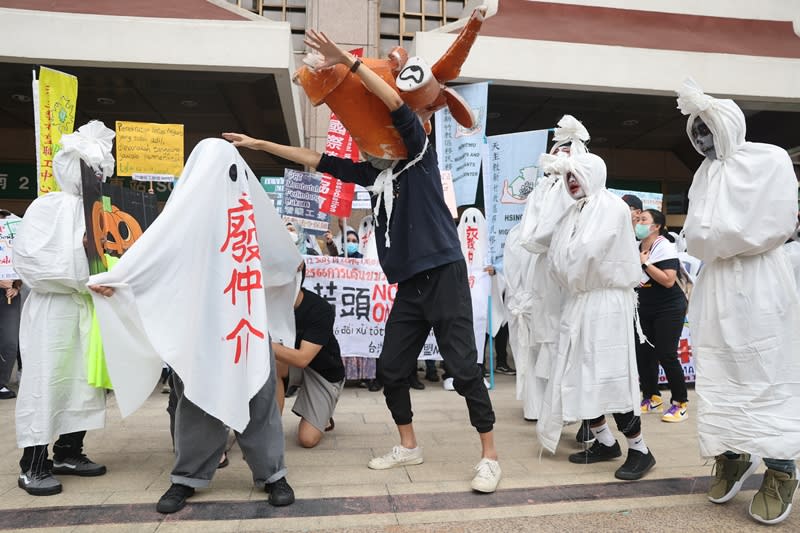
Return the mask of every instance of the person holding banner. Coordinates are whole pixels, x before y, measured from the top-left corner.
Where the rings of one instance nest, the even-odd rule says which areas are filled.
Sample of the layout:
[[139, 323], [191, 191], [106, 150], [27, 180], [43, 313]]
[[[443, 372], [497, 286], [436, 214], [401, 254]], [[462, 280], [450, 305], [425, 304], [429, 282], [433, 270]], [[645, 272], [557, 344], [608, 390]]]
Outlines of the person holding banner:
[[684, 228], [688, 252], [703, 261], [702, 273], [693, 289], [689, 316], [696, 367], [697, 421], [701, 456], [715, 458], [712, 483], [707, 495], [711, 502], [721, 504], [732, 500], [763, 460], [767, 468], [760, 487], [751, 500], [749, 514], [755, 521], [773, 525], [788, 518], [799, 479], [795, 460], [800, 456], [800, 412], [797, 405], [800, 389], [800, 303], [792, 270], [783, 245], [794, 234], [797, 223], [797, 179], [787, 151], [775, 145], [747, 142], [745, 116], [735, 101], [710, 97], [690, 78], [678, 91], [678, 107], [687, 118], [686, 133], [697, 152], [706, 157], [695, 174], [689, 193], [689, 206]]
[[639, 413], [639, 391], [634, 342], [634, 328], [636, 300], [634, 289], [641, 277], [641, 266], [636, 253], [629, 212], [624, 202], [605, 188], [606, 166], [600, 157], [587, 153], [559, 159], [552, 164], [556, 173], [562, 175], [568, 192], [575, 202], [567, 211], [554, 233], [549, 254], [553, 275], [564, 291], [565, 298], [561, 314], [557, 355], [553, 361], [537, 430], [540, 441], [550, 452], [555, 452], [562, 425], [588, 419], [596, 440], [591, 447], [569, 456], [570, 463], [585, 464], [612, 460], [621, 456], [622, 452], [605, 419], [605, 413], [613, 413], [618, 428], [628, 440], [628, 459], [615, 471], [615, 478], [626, 480], [638, 480], [654, 466], [655, 460], [642, 437]]
[[429, 143], [421, 122], [392, 87], [359, 60], [343, 50], [323, 34], [310, 30], [306, 43], [325, 57], [319, 69], [343, 63], [388, 107], [395, 128], [401, 134], [409, 158], [401, 161], [375, 160], [358, 163], [321, 154], [309, 149], [286, 146], [233, 133], [222, 134], [237, 146], [260, 149], [368, 188], [372, 191], [379, 259], [389, 282], [400, 284], [387, 322], [383, 348], [379, 358], [378, 373], [382, 382], [387, 405], [398, 428], [401, 443], [388, 453], [369, 461], [368, 467], [376, 470], [420, 464], [425, 460], [413, 428], [408, 376], [416, 369], [417, 359], [432, 327], [449, 373], [453, 376], [455, 389], [466, 399], [471, 423], [479, 433], [482, 451], [471, 486], [474, 491], [494, 493], [501, 478], [493, 431], [495, 416], [479, 365], [472, 324], [472, 306], [466, 266], [457, 233], [444, 198], [436, 153]]

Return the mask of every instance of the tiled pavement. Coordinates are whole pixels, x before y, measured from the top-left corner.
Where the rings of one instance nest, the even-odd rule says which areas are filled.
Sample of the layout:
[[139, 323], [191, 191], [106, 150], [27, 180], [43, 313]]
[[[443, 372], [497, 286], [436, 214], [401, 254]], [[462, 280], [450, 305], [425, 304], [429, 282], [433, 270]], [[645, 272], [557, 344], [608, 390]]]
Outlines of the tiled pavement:
[[[656, 414], [643, 417], [645, 437], [659, 464], [642, 482], [624, 483], [613, 479], [615, 464], [573, 465], [565, 457], [579, 448], [573, 439], [577, 426], [566, 428], [557, 456], [540, 454], [533, 423], [525, 422], [514, 394], [514, 377], [497, 376], [497, 386], [491, 393], [497, 416], [496, 436], [504, 478], [495, 495], [477, 495], [468, 491], [473, 467], [479, 457], [479, 441], [469, 424], [463, 399], [433, 383], [424, 391], [412, 391], [417, 433], [425, 455], [425, 464], [386, 471], [367, 470], [365, 462], [396, 444], [396, 434], [381, 394], [358, 388], [346, 388], [335, 415], [336, 427], [315, 450], [302, 449], [295, 443], [297, 418], [290, 412], [293, 399], [287, 401], [285, 420], [288, 476], [299, 500], [292, 506], [278, 509], [267, 506], [264, 493], [252, 487], [250, 473], [237, 446], [230, 453], [230, 467], [218, 471], [210, 489], [199, 491], [182, 512], [166, 517], [155, 512], [155, 503], [168, 486], [172, 456], [165, 397], [157, 389], [143, 407], [131, 417], [121, 420], [111, 395], [106, 429], [88, 434], [86, 453], [108, 466], [108, 475], [96, 478], [62, 478], [63, 494], [47, 497], [31, 497], [17, 487], [19, 453], [14, 442], [13, 400], [0, 402], [0, 529], [70, 532], [99, 531], [280, 531], [329, 529], [339, 531], [568, 531], [577, 530], [616, 531], [745, 531], [762, 529], [747, 517], [749, 498], [760, 479], [753, 478], [744, 492], [726, 506], [713, 506], [703, 496], [710, 469], [699, 456], [694, 419], [680, 424], [664, 424]], [[776, 529], [800, 532], [798, 511]]]

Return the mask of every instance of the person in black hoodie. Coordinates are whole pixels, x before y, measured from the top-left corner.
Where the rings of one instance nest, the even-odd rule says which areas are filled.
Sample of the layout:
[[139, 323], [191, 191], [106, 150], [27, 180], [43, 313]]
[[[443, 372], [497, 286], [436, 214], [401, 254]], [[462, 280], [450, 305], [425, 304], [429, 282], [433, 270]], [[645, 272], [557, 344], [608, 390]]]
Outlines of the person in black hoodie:
[[501, 476], [493, 435], [495, 416], [477, 359], [472, 320], [471, 299], [466, 267], [456, 230], [444, 200], [436, 152], [429, 143], [420, 119], [403, 101], [397, 92], [357, 58], [343, 50], [323, 34], [310, 29], [305, 43], [325, 56], [320, 69], [343, 63], [388, 107], [394, 125], [405, 143], [409, 159], [398, 162], [374, 159], [358, 163], [346, 159], [324, 155], [310, 149], [281, 145], [235, 133], [223, 133], [235, 146], [261, 150], [369, 188], [372, 192], [373, 207], [377, 214], [376, 239], [380, 263], [389, 281], [400, 285], [386, 327], [384, 342], [378, 365], [387, 405], [398, 428], [401, 443], [385, 455], [373, 458], [368, 465], [371, 469], [382, 469], [423, 463], [422, 449], [418, 447], [413, 425], [408, 376], [412, 373], [429, 331], [433, 328], [443, 359], [454, 380], [455, 389], [466, 399], [471, 423], [480, 434], [482, 456], [471, 484], [474, 491], [494, 493]]

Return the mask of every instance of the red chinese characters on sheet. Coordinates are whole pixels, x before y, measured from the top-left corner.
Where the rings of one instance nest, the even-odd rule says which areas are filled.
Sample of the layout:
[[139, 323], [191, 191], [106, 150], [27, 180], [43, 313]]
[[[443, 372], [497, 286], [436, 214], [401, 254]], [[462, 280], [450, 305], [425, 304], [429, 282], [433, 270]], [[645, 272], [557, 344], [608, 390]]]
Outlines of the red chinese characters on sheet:
[[478, 228], [474, 226], [466, 226], [466, 238], [467, 258], [467, 262], [470, 266], [474, 259], [476, 248], [476, 242], [478, 239]]
[[242, 298], [246, 303], [246, 311], [232, 330], [224, 337], [228, 341], [236, 341], [236, 350], [233, 363], [238, 364], [243, 353], [247, 358], [251, 334], [263, 340], [265, 333], [257, 329], [250, 321], [251, 316], [252, 292], [256, 290], [263, 290], [262, 275], [260, 264], [260, 252], [257, 240], [254, 211], [246, 193], [243, 193], [236, 206], [229, 208], [227, 212], [227, 229], [225, 241], [220, 249], [220, 253], [229, 253], [235, 264], [230, 275], [229, 282], [222, 292], [231, 298], [231, 305], [237, 307]]

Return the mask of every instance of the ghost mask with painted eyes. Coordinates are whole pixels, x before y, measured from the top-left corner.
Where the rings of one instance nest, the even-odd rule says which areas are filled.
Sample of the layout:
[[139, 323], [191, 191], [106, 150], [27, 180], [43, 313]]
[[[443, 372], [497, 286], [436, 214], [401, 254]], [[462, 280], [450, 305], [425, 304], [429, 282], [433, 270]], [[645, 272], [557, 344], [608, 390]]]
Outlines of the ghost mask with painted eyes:
[[576, 176], [570, 171], [565, 177], [565, 181], [567, 188], [568, 192], [573, 199], [578, 200], [586, 196], [586, 194], [578, 180]]
[[691, 138], [698, 150], [704, 154], [706, 158], [713, 160], [717, 159], [713, 134], [706, 124], [702, 120], [699, 116], [694, 121], [691, 128]]

